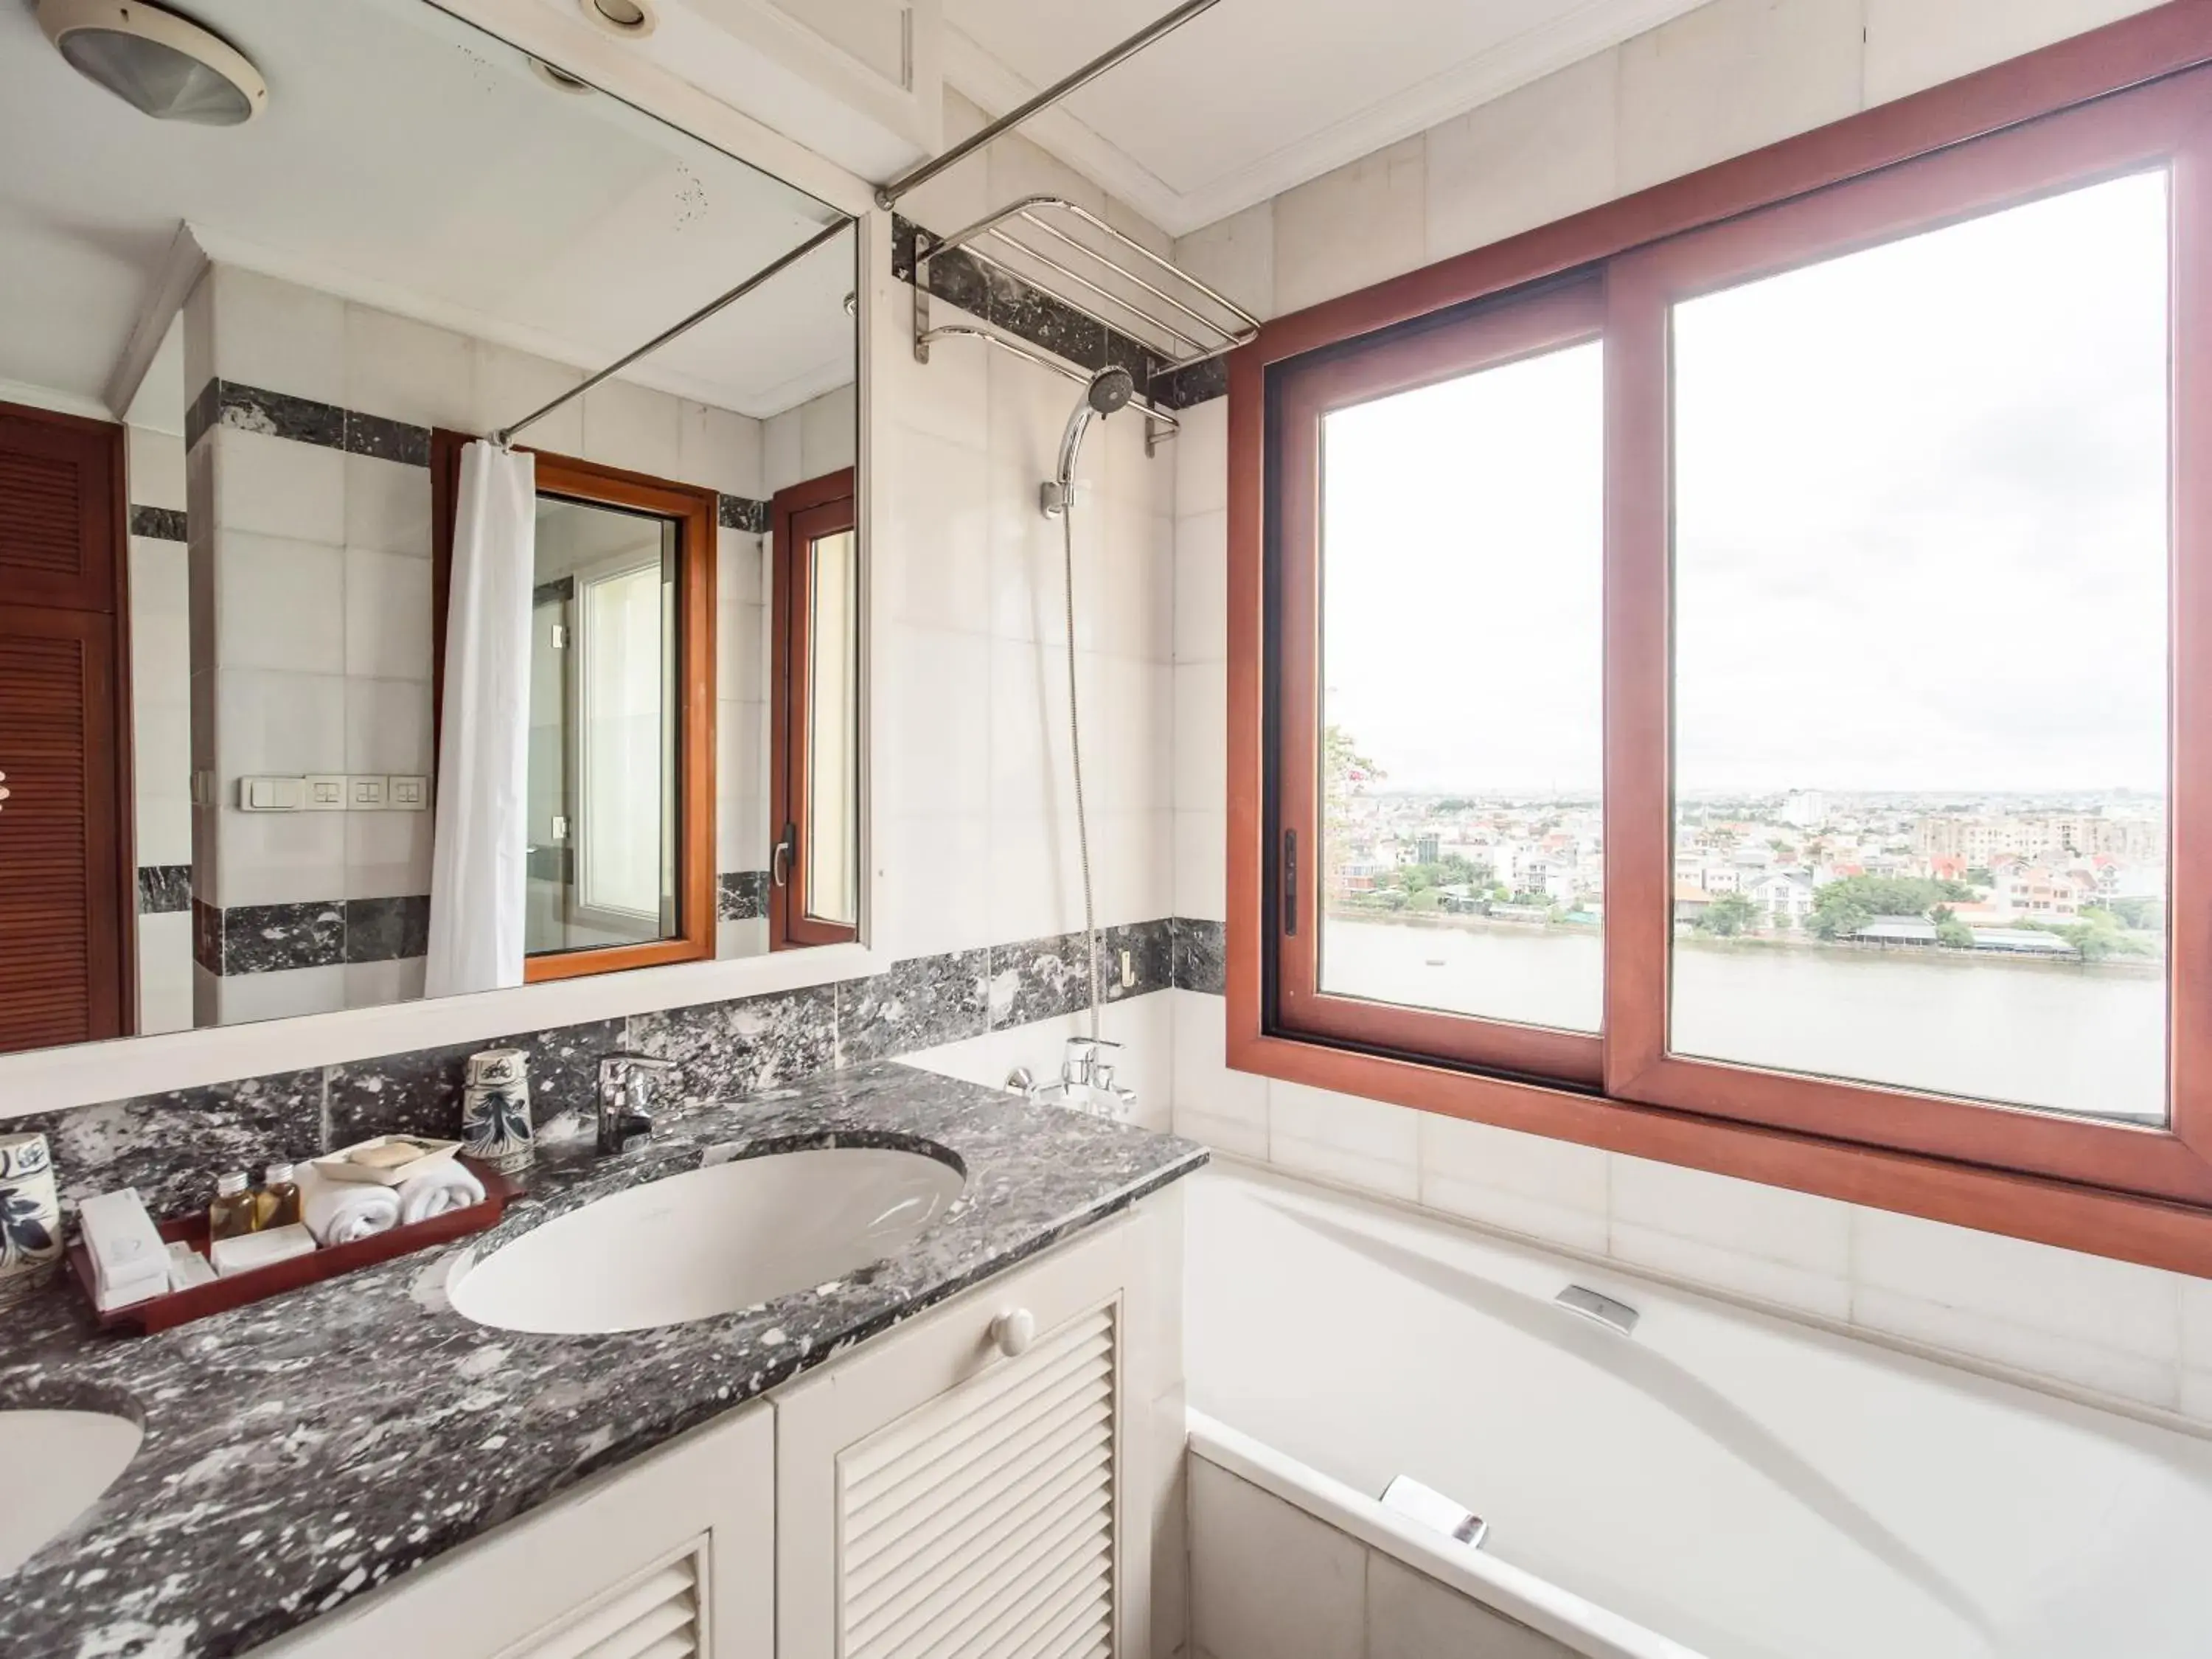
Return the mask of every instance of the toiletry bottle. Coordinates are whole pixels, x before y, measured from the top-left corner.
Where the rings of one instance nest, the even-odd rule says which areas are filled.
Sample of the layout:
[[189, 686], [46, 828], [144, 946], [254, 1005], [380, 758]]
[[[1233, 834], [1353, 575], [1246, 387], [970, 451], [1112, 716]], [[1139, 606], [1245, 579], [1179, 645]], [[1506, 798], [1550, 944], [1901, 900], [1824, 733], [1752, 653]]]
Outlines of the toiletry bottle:
[[209, 1209], [210, 1234], [210, 1241], [248, 1234], [257, 1230], [260, 1221], [257, 1195], [247, 1189], [247, 1179], [243, 1170], [224, 1174], [218, 1180], [217, 1194]]
[[294, 1180], [293, 1165], [281, 1163], [266, 1166], [264, 1186], [255, 1194], [257, 1210], [256, 1231], [264, 1230], [301, 1222], [301, 1195]]

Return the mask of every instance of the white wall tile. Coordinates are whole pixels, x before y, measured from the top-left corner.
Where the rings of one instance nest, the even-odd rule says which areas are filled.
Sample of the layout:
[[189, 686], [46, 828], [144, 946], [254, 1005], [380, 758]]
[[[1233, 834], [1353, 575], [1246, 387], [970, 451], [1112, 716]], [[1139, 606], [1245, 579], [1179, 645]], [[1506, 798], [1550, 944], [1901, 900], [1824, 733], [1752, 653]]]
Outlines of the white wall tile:
[[295, 541], [336, 546], [343, 541], [344, 528], [344, 456], [340, 451], [225, 426], [202, 442], [212, 445], [215, 522], [222, 530], [238, 530]]
[[467, 337], [360, 304], [346, 306], [346, 392], [343, 401], [347, 409], [416, 425], [465, 429], [473, 410], [471, 343]]
[[894, 959], [983, 946], [999, 941], [991, 930], [991, 895], [1004, 878], [990, 862], [988, 817], [981, 812], [912, 814], [893, 813], [879, 819], [880, 867], [884, 872], [882, 925], [887, 948]]
[[1419, 1197], [1419, 1114], [1407, 1108], [1278, 1080], [1269, 1080], [1269, 1160], [1277, 1166], [1332, 1182], [1409, 1200]]
[[1617, 191], [1616, 139], [1620, 58], [1610, 50], [1579, 62], [1430, 130], [1426, 161], [1427, 258], [1437, 260], [1552, 222], [1610, 199]]
[[434, 768], [431, 734], [431, 688], [428, 680], [349, 678], [345, 682], [345, 733], [343, 769], [349, 772], [430, 775]]
[[1840, 1319], [1849, 1313], [1851, 1235], [1850, 1208], [1838, 1201], [1618, 1154], [1611, 1162], [1610, 1253], [1622, 1261], [1681, 1275], [1761, 1300]]
[[344, 515], [343, 537], [347, 545], [428, 560], [433, 552], [432, 489], [428, 469], [371, 457], [349, 454], [343, 459]]
[[1175, 656], [1176, 535], [1174, 520], [1165, 513], [1154, 511], [1140, 500], [1109, 493], [1103, 512], [1091, 515], [1104, 535], [1086, 550], [1079, 538], [1078, 595], [1097, 617], [1097, 648], [1113, 654], [1164, 663]]
[[2181, 1351], [2184, 1281], [2176, 1274], [1863, 1207], [1853, 1214], [1855, 1280], [1851, 1318], [1860, 1325], [2158, 1403], [2172, 1403]]
[[1114, 811], [1114, 796], [1091, 812], [1096, 912], [1100, 927], [1147, 921], [1170, 915], [1173, 908], [1172, 816], [1162, 810]]
[[813, 398], [799, 407], [801, 480], [817, 478], [854, 465], [857, 449], [857, 402], [854, 385], [848, 383]]
[[1081, 683], [1082, 759], [1090, 802], [1106, 811], [1165, 812], [1170, 807], [1175, 737], [1175, 670], [1166, 662], [1085, 656]]
[[126, 428], [126, 471], [130, 503], [182, 511], [187, 506], [184, 445], [180, 435], [133, 424]]
[[342, 666], [345, 641], [345, 584], [343, 556], [340, 550], [226, 529], [216, 532], [216, 632], [213, 664], [224, 667], [271, 669], [303, 673], [329, 673]]
[[1176, 671], [1173, 806], [1179, 811], [1225, 811], [1227, 801], [1227, 761], [1226, 750], [1227, 679], [1225, 665], [1218, 663], [1178, 664]]
[[[285, 672], [249, 668], [224, 668], [213, 674], [218, 765], [226, 806], [234, 799], [234, 780], [245, 773], [297, 775], [344, 768], [345, 681], [337, 673]], [[324, 665], [334, 669], [338, 659], [333, 654]]]
[[356, 548], [344, 552], [344, 665], [349, 675], [428, 680], [432, 678], [434, 625], [430, 560]]
[[1175, 521], [1174, 657], [1178, 663], [1226, 662], [1227, 652], [1227, 524], [1224, 508], [1182, 516]]
[[1178, 413], [1182, 423], [1173, 446], [1176, 462], [1174, 510], [1179, 520], [1227, 507], [1227, 398], [1212, 398]]
[[1082, 926], [1081, 878], [1076, 834], [1070, 809], [1065, 813], [993, 813], [989, 820], [989, 867], [992, 874], [987, 914], [988, 940], [1001, 944], [1066, 933]]
[[986, 458], [981, 449], [910, 429], [895, 427], [884, 458], [884, 498], [897, 503], [878, 545], [890, 565], [895, 616], [902, 621], [936, 629], [983, 633], [991, 629], [991, 559]]
[[1168, 994], [1173, 1012], [1173, 1083], [1175, 1132], [1244, 1157], [1264, 1161], [1267, 1149], [1267, 1079], [1228, 1069], [1224, 1060], [1226, 1002], [1221, 996], [1178, 988]]
[[400, 897], [427, 894], [429, 890], [434, 817], [434, 811], [383, 811], [345, 812], [343, 817], [345, 879], [343, 896], [354, 898]]
[[1579, 1249], [1601, 1254], [1607, 1249], [1609, 1160], [1599, 1149], [1425, 1113], [1419, 1118], [1420, 1201], [1424, 1206]]
[[[990, 806], [994, 816], [1041, 816], [1073, 810], [1070, 732], [1067, 714], [1067, 652], [1060, 646], [996, 640], [990, 641], [989, 722]], [[1097, 659], [1079, 657], [1079, 667], [1095, 666]]]
[[337, 1011], [346, 1006], [346, 966], [327, 966], [225, 976], [216, 981], [220, 1024], [227, 1025]]
[[763, 422], [763, 495], [769, 496], [805, 479], [801, 447], [800, 416], [797, 409], [781, 413]]
[[[1066, 637], [1066, 557], [1061, 526], [1039, 511], [1036, 471], [1022, 460], [1000, 458], [989, 461], [984, 504], [989, 551], [989, 629], [1001, 639], [1064, 643]], [[1074, 624], [1079, 650], [1098, 648], [1101, 622], [1094, 606], [1079, 605]], [[1086, 511], [1078, 525], [1079, 558], [1094, 562], [1100, 551], [1094, 522]], [[1083, 578], [1078, 574], [1079, 593], [1084, 591]]]
[[191, 1028], [193, 1023], [191, 939], [192, 917], [189, 911], [140, 915], [137, 920], [138, 979], [138, 1035], [153, 1035]]
[[[471, 342], [471, 416], [465, 429], [480, 434], [503, 428], [581, 383], [584, 371], [486, 341]], [[582, 400], [574, 400], [531, 426], [519, 441], [550, 453], [580, 457], [584, 452]]]
[[1625, 193], [1677, 176], [1849, 115], [1860, 107], [1864, 0], [1711, 0], [1705, 4], [1620, 46], [1618, 184]]
[[1201, 1458], [1192, 1458], [1188, 1468], [1193, 1638], [1200, 1650], [1217, 1659], [1358, 1659], [1364, 1648], [1366, 1550], [1358, 1541]]
[[350, 1008], [383, 1006], [418, 1000], [422, 997], [426, 958], [418, 957], [382, 962], [346, 964], [343, 969], [344, 1006]]
[[1425, 259], [1425, 139], [1419, 134], [1285, 192], [1274, 199], [1274, 298], [1278, 313], [1290, 313], [1417, 268]]
[[1264, 320], [1275, 313], [1274, 273], [1275, 244], [1274, 202], [1266, 200], [1176, 240], [1173, 258], [1180, 268]]
[[902, 624], [888, 630], [890, 733], [878, 752], [876, 784], [884, 805], [893, 813], [984, 813], [992, 799], [990, 701], [994, 645], [983, 635]]
[[211, 871], [204, 884], [195, 877], [195, 891], [210, 902], [228, 908], [243, 905], [325, 902], [342, 895], [345, 879], [345, 819], [351, 815], [340, 813], [245, 813], [223, 811]]
[[[213, 265], [204, 281], [212, 300], [210, 319], [213, 332], [212, 374], [222, 380], [339, 405], [345, 398], [345, 305], [327, 294], [228, 264]], [[199, 385], [185, 387], [186, 399], [198, 398]]]
[[1225, 920], [1226, 813], [1221, 811], [1186, 811], [1179, 808], [1174, 812], [1175, 869], [1175, 914], [1184, 917], [1219, 921]]
[[1950, 80], [2149, 8], [2159, 0], [1865, 0], [1865, 102], [1871, 106]]
[[762, 422], [735, 412], [679, 399], [678, 481], [752, 499], [764, 499], [768, 492], [763, 489]]
[[681, 411], [679, 400], [672, 395], [621, 380], [610, 380], [593, 387], [583, 395], [583, 458], [602, 464], [663, 477], [677, 477], [681, 463]]
[[1367, 1566], [1368, 1628], [1364, 1659], [1443, 1659], [1443, 1656], [1458, 1656], [1460, 1659], [1572, 1659], [1572, 1650], [1527, 1626], [1511, 1621], [1380, 1552], [1369, 1551]]

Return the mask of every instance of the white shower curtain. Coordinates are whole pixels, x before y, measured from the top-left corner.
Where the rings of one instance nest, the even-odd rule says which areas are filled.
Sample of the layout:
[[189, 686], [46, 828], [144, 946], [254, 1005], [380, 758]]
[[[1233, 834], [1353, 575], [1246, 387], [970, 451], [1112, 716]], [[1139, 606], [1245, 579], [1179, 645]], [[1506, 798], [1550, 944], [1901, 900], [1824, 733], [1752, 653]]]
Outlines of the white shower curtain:
[[534, 457], [478, 441], [468, 444], [461, 457], [448, 598], [425, 995], [436, 997], [519, 985], [523, 982], [526, 865], [527, 726], [535, 520]]

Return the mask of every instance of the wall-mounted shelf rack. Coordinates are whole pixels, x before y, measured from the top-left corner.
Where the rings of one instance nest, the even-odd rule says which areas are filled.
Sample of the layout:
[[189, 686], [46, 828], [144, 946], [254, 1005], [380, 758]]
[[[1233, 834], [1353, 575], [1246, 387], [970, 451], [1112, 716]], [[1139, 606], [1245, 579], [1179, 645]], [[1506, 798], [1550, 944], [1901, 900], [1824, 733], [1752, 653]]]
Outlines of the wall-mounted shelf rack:
[[[1075, 380], [1085, 380], [1094, 365], [1080, 368], [1033, 348], [1038, 337], [1050, 337], [1056, 318], [1048, 315], [1019, 342], [994, 329], [964, 323], [932, 326], [932, 263], [958, 255], [972, 268], [948, 284], [943, 264], [934, 276], [939, 296], [985, 317], [997, 302], [1072, 313], [1123, 343], [1119, 356], [1134, 376], [1146, 419], [1146, 449], [1151, 453], [1162, 430], [1179, 424], [1153, 393], [1159, 379], [1248, 343], [1259, 332], [1259, 319], [1082, 206], [1058, 196], [1030, 195], [941, 238], [916, 227], [913, 275], [915, 355], [927, 363], [933, 343], [948, 337], [978, 337]], [[970, 280], [979, 291], [965, 304]]]

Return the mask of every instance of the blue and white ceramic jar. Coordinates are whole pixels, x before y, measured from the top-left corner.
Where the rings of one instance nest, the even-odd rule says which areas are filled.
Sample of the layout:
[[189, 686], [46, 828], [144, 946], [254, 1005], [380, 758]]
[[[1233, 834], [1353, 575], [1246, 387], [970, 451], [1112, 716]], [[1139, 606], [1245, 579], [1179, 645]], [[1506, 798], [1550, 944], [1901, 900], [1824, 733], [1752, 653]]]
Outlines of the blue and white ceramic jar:
[[0, 1136], [0, 1306], [9, 1304], [43, 1287], [54, 1275], [63, 1255], [61, 1214], [49, 1146], [44, 1133], [30, 1133]]
[[526, 1053], [517, 1048], [483, 1050], [468, 1059], [462, 1112], [464, 1152], [506, 1174], [528, 1168], [534, 1158], [534, 1135], [529, 1103]]

